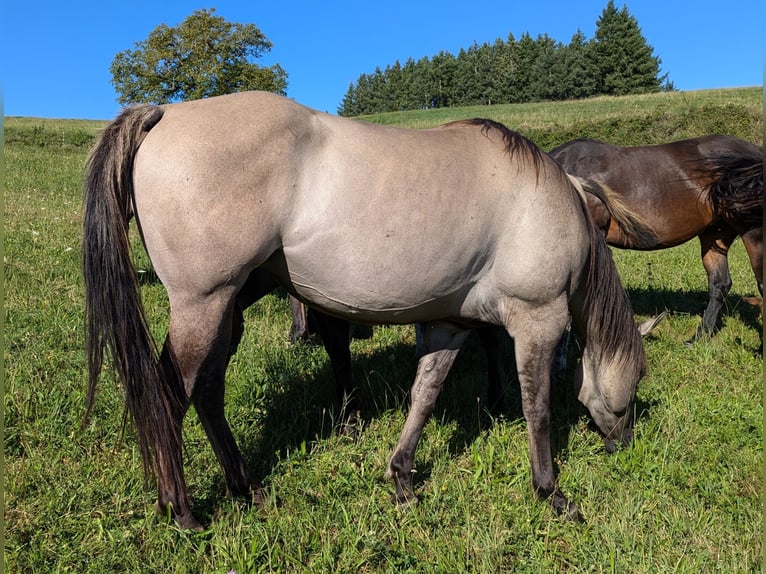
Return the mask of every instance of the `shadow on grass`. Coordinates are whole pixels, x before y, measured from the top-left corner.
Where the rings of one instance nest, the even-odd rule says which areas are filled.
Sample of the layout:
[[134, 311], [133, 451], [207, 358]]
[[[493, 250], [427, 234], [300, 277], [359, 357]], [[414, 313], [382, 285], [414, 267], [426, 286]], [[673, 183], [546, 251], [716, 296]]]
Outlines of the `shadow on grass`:
[[[240, 440], [240, 448], [256, 480], [263, 482], [287, 453], [301, 450], [303, 445], [328, 438], [339, 429], [336, 414], [342, 409], [334, 403], [334, 380], [328, 359], [309, 377], [294, 375], [283, 378], [279, 384], [280, 390], [266, 398], [265, 415], [257, 438]], [[484, 348], [477, 336], [471, 336], [461, 350], [448, 376], [432, 417], [447, 423], [455, 423], [455, 430], [450, 436], [447, 447], [450, 456], [457, 459], [486, 430], [495, 424], [520, 420], [523, 416], [520, 391], [515, 366], [512, 339], [504, 337], [501, 350], [507, 362], [502, 413], [497, 419], [492, 417], [487, 408], [487, 362]], [[398, 343], [363, 355], [355, 352], [352, 356], [354, 375], [359, 388], [363, 428], [387, 411], [395, 409], [406, 411], [410, 388], [417, 364], [413, 345]], [[568, 354], [568, 367], [565, 376], [553, 380], [551, 398], [551, 436], [552, 454], [555, 461], [569, 447], [571, 431], [588, 412], [576, 399], [573, 388], [573, 375], [577, 359], [577, 349], [571, 343]], [[197, 499], [194, 511], [209, 520], [226, 495], [223, 478], [219, 472], [205, 498]], [[417, 494], [423, 497], [422, 484], [430, 479], [433, 467], [432, 460], [418, 460], [418, 473], [414, 487]], [[651, 405], [638, 405], [636, 412], [642, 417]], [[266, 367], [266, 372], [279, 372], [279, 364]], [[365, 440], [364, 431], [358, 440]], [[379, 468], [382, 477], [386, 468]]]
[[[240, 440], [240, 448], [255, 478], [261, 482], [271, 474], [280, 459], [314, 441], [325, 440], [338, 430], [340, 405], [334, 404], [334, 380], [329, 360], [325, 360], [308, 375], [300, 369], [288, 374], [281, 364], [266, 365], [264, 371], [278, 381], [269, 387], [280, 389], [266, 397], [264, 419], [259, 421], [260, 431], [254, 439]], [[432, 418], [456, 425], [448, 443], [448, 453], [457, 459], [494, 422], [515, 421], [523, 418], [520, 390], [516, 373], [512, 339], [504, 337], [502, 350], [506, 366], [503, 407], [498, 421], [491, 416], [487, 408], [487, 362], [484, 349], [477, 336], [471, 336], [461, 350], [446, 381]], [[375, 348], [372, 352], [352, 354], [352, 367], [360, 396], [362, 428], [392, 408], [406, 411], [410, 389], [417, 365], [414, 348], [411, 344], [398, 343]], [[579, 356], [575, 344], [571, 343], [568, 352], [567, 370], [564, 376], [553, 380], [551, 396], [551, 442], [554, 461], [568, 448], [571, 432], [582, 417], [590, 418], [587, 410], [576, 398], [573, 387], [573, 373]], [[707, 303], [707, 292], [684, 292], [661, 289], [633, 289], [627, 290], [635, 312], [641, 315], [654, 315], [666, 309], [679, 314], [701, 315]], [[736, 316], [761, 333], [759, 309], [742, 301], [741, 296], [728, 296], [725, 313]], [[195, 511], [209, 519], [225, 496], [223, 477], [219, 473], [206, 498], [197, 500]], [[421, 496], [420, 487], [431, 477], [432, 461], [419, 459], [415, 490]], [[654, 405], [639, 400], [635, 406], [638, 421], [649, 415]], [[597, 432], [592, 422], [589, 427]], [[365, 440], [364, 432], [359, 440]]]
[[[627, 292], [635, 314], [652, 316], [666, 310], [674, 314], [697, 316], [700, 322], [708, 302], [708, 292], [699, 290], [689, 292], [656, 288], [628, 288]], [[716, 328], [720, 329], [725, 316], [735, 317], [747, 326], [758, 332], [761, 342], [760, 349], [756, 350], [757, 355], [762, 352], [763, 340], [762, 320], [760, 307], [754, 304], [755, 297], [745, 297], [735, 294], [729, 294], [726, 299], [724, 306], [716, 324]], [[695, 333], [689, 333], [690, 337]]]

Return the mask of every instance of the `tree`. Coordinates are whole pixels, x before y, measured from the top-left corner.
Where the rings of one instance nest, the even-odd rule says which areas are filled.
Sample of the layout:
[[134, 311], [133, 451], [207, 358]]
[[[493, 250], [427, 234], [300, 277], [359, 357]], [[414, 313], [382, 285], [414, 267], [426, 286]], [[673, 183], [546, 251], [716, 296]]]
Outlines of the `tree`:
[[668, 76], [659, 77], [660, 59], [653, 55], [653, 49], [646, 41], [636, 20], [628, 11], [625, 5], [620, 11], [615, 7], [614, 0], [610, 0], [598, 20], [593, 43], [593, 51], [594, 63], [597, 70], [598, 92], [609, 95], [622, 95], [634, 93], [658, 92]]
[[563, 50], [561, 43], [556, 41], [547, 34], [538, 35], [536, 42], [537, 46], [537, 55], [531, 65], [530, 86], [530, 96], [532, 100], [552, 100], [561, 99], [564, 77], [564, 71], [561, 65]]
[[532, 68], [539, 55], [539, 49], [540, 45], [528, 32], [524, 32], [519, 40], [515, 43], [512, 56], [513, 62], [513, 72], [510, 79], [509, 103], [529, 102], [535, 99], [539, 99], [534, 92], [534, 81]]
[[593, 63], [590, 56], [591, 46], [582, 32], [578, 29], [567, 46], [563, 48], [559, 64], [563, 69], [561, 91], [561, 98], [566, 100], [583, 98], [596, 95], [596, 81]]
[[278, 64], [267, 67], [258, 66], [254, 61], [270, 51], [273, 45], [254, 24], [236, 24], [214, 15], [215, 9], [195, 11], [175, 28], [162, 24], [152, 31], [146, 40], [135, 43], [135, 49], [121, 52], [116, 55], [110, 67], [112, 82], [118, 95], [118, 101], [123, 105], [142, 102], [160, 104], [201, 98], [254, 89], [286, 94], [287, 74]]

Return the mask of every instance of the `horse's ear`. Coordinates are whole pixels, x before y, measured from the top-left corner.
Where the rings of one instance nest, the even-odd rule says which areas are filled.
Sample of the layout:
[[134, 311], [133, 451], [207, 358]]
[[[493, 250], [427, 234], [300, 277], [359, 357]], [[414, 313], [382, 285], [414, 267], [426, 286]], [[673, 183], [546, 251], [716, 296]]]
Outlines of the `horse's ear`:
[[663, 311], [662, 313], [649, 319], [637, 324], [638, 329], [642, 337], [644, 337], [650, 334], [662, 320], [669, 316], [669, 311]]

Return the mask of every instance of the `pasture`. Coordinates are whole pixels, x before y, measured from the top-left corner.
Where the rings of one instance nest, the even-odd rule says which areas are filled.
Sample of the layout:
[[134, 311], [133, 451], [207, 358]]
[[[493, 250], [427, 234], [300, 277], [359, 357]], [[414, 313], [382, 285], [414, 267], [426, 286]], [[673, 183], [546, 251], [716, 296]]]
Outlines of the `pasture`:
[[[195, 414], [187, 416], [184, 429], [186, 470], [193, 510], [210, 528], [202, 533], [181, 532], [169, 518], [154, 514], [155, 487], [144, 482], [139, 452], [128, 421], [124, 426], [122, 393], [114, 373], [106, 367], [93, 414], [83, 426], [87, 374], [83, 338], [83, 287], [80, 266], [82, 168], [92, 139], [104, 122], [5, 118], [4, 349], [4, 559], [9, 572], [429, 572], [761, 572], [762, 563], [763, 362], [760, 312], [742, 299], [758, 293], [742, 244], [736, 241], [729, 255], [733, 283], [718, 335], [688, 348], [683, 343], [695, 332], [708, 297], [697, 241], [653, 254], [612, 250], [621, 276], [639, 320], [667, 309], [673, 314], [645, 342], [649, 371], [638, 387], [636, 439], [630, 447], [608, 456], [584, 409], [571, 394], [571, 377], [554, 382], [552, 440], [560, 486], [585, 515], [585, 525], [560, 519], [532, 494], [526, 429], [515, 374], [509, 367], [507, 409], [495, 420], [486, 412], [486, 359], [475, 338], [459, 354], [417, 451], [415, 488], [422, 501], [414, 508], [391, 505], [393, 486], [382, 477], [405, 418], [409, 386], [416, 368], [412, 327], [375, 327], [372, 337], [352, 340], [354, 374], [361, 385], [363, 430], [355, 441], [338, 433], [331, 370], [321, 345], [285, 345], [290, 322], [287, 300], [275, 293], [247, 310], [245, 335], [227, 373], [227, 415], [244, 455], [270, 496], [263, 512], [225, 496], [222, 474]], [[573, 137], [589, 136], [631, 146], [724, 131], [763, 145], [762, 89], [753, 88], [567, 102], [391, 114], [365, 119], [419, 128], [465, 117], [487, 116], [522, 132], [546, 150]], [[134, 259], [142, 277], [142, 296], [155, 337], [161, 341], [167, 328], [167, 300], [135, 233]]]

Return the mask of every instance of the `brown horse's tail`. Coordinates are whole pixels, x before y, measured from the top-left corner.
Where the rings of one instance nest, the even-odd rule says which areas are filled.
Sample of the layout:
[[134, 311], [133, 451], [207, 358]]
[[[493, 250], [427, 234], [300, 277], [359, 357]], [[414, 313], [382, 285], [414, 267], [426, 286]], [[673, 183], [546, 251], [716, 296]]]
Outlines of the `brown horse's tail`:
[[728, 221], [734, 221], [738, 227], [744, 225], [749, 230], [763, 225], [763, 205], [764, 199], [763, 176], [763, 158], [762, 154], [754, 152], [735, 156], [723, 156], [707, 159], [712, 179], [709, 195], [716, 216]]
[[127, 408], [135, 423], [145, 471], [156, 466], [157, 452], [163, 443], [174, 438], [167, 435], [176, 432], [168, 423], [168, 414], [174, 407], [173, 399], [164, 380], [157, 358], [157, 348], [148, 328], [139, 290], [136, 272], [131, 260], [128, 231], [133, 199], [133, 169], [135, 154], [144, 137], [164, 114], [157, 106], [137, 106], [125, 110], [106, 128], [88, 159], [83, 208], [83, 267], [86, 302], [86, 344], [88, 363], [87, 417], [93, 405], [95, 392], [106, 348], [125, 390]]
[[657, 245], [657, 236], [645, 220], [626, 206], [620, 195], [604, 182], [598, 179], [584, 178], [577, 177], [584, 190], [594, 196], [603, 203], [609, 214], [618, 226], [625, 239], [625, 246], [634, 249], [651, 249]]

